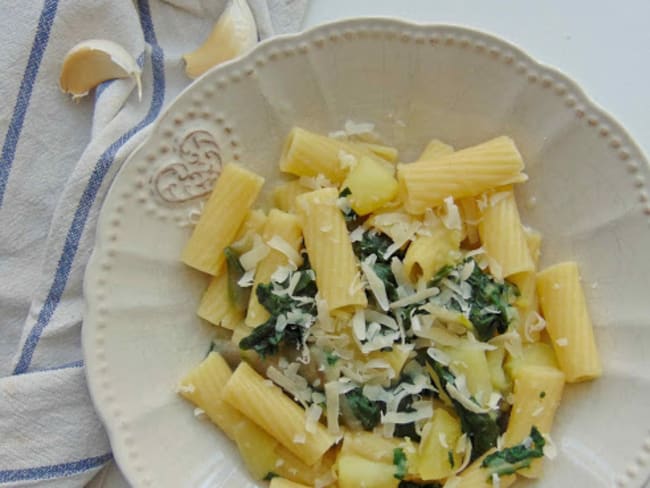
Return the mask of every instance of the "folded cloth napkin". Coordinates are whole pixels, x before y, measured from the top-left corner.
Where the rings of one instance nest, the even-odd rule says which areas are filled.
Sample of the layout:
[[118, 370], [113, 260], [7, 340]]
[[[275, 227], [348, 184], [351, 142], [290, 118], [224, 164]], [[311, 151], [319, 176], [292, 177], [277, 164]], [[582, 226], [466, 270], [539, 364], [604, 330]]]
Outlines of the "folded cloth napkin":
[[[92, 405], [86, 385], [80, 340], [83, 308], [82, 284], [84, 269], [94, 243], [96, 221], [104, 197], [120, 165], [146, 135], [148, 128], [174, 96], [191, 82], [184, 74], [182, 55], [202, 44], [228, 0], [24, 0], [4, 3], [0, 20], [0, 97], [0, 135], [3, 139], [0, 166], [0, 486], [83, 486], [112, 456], [108, 439]], [[143, 70], [143, 97], [139, 102], [132, 80], [104, 82], [93, 94], [76, 105], [57, 88], [60, 66], [65, 53], [80, 40], [99, 38], [117, 41], [136, 57]], [[299, 29], [305, 12], [307, 0], [249, 0], [262, 38]]]

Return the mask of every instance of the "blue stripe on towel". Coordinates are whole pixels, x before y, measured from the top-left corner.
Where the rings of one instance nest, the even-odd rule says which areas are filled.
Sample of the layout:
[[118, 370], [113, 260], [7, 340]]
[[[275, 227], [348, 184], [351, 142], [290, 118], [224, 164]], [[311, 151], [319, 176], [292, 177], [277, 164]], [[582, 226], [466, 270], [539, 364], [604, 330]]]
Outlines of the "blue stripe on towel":
[[70, 362], [59, 365], [53, 367], [49, 367], [40, 369], [32, 369], [31, 372], [43, 372], [60, 370], [74, 368], [80, 368], [84, 367], [84, 360], [78, 360], [76, 361]]
[[25, 69], [12, 115], [5, 138], [0, 158], [0, 208], [2, 205], [5, 191], [15, 156], [16, 150], [31, 97], [34, 85], [44, 53], [48, 43], [52, 25], [57, 12], [58, 0], [45, 0], [40, 16], [35, 36], [27, 64]]
[[23, 374], [28, 371], [33, 355], [43, 331], [48, 324], [59, 304], [67, 283], [72, 265], [75, 258], [88, 216], [105, 177], [112, 164], [117, 153], [128, 140], [155, 120], [163, 105], [165, 88], [164, 63], [164, 54], [157, 41], [151, 16], [148, 0], [138, 0], [141, 24], [144, 34], [145, 41], [151, 45], [152, 49], [153, 94], [150, 108], [144, 119], [117, 139], [100, 157], [81, 198], [66, 238], [61, 256], [58, 263], [53, 282], [40, 312], [36, 323], [30, 332], [23, 346], [20, 357], [14, 370], [14, 374]]
[[54, 465], [12, 470], [4, 470], [0, 471], [0, 483], [7, 483], [23, 481], [50, 479], [71, 476], [93, 469], [100, 467], [112, 459], [113, 455], [110, 453], [99, 456], [92, 457], [72, 462]]

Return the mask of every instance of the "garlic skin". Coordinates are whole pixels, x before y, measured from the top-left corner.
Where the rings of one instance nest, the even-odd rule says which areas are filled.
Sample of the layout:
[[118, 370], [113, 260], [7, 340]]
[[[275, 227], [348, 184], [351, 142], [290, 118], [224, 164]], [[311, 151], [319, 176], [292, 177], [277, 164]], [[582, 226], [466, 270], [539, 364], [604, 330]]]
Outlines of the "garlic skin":
[[113, 41], [100, 39], [92, 39], [78, 43], [66, 54], [62, 66], [59, 81], [60, 89], [65, 93], [70, 94], [75, 101], [87, 95], [91, 90], [104, 81], [119, 78], [131, 78], [136, 82], [139, 101], [142, 95], [141, 71], [132, 55], [120, 45]]
[[186, 64], [185, 69], [187, 76], [194, 79], [207, 71], [214, 66], [234, 58], [252, 48], [257, 41], [257, 26], [249, 6], [246, 0], [231, 0], [215, 25], [211, 33], [204, 43], [194, 51], [183, 56]]

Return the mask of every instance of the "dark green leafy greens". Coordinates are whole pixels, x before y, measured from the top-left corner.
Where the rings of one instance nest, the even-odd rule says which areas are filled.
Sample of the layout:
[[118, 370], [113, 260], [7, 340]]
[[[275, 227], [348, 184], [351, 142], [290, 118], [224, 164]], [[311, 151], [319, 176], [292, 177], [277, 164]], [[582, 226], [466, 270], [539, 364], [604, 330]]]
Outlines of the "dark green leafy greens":
[[325, 357], [326, 361], [329, 366], [333, 366], [337, 363], [340, 358], [335, 352], [327, 351], [325, 353]]
[[[386, 403], [380, 400], [373, 401], [363, 395], [361, 388], [356, 388], [345, 394], [346, 402], [355, 418], [359, 421], [365, 430], [371, 430], [380, 423], [381, 418], [381, 414], [386, 412]], [[407, 394], [401, 399], [397, 408], [397, 412], [412, 412], [416, 410], [411, 405], [416, 401], [431, 397], [432, 392], [424, 390], [417, 394]], [[418, 433], [414, 422], [400, 424], [395, 424], [394, 437], [408, 437], [414, 441], [419, 442], [422, 437]], [[399, 394], [400, 385], [408, 383], [413, 384], [413, 380], [409, 374], [403, 373], [394, 386], [386, 391]]]
[[245, 273], [245, 272], [239, 260], [239, 255], [235, 250], [230, 247], [226, 247], [224, 251], [226, 261], [228, 281], [228, 291], [230, 300], [240, 312], [245, 312], [247, 306], [249, 301], [250, 293], [250, 289], [240, 287], [238, 283], [239, 281]]
[[370, 401], [366, 396], [364, 396], [360, 388], [356, 388], [345, 394], [345, 399], [353, 414], [361, 423], [365, 430], [371, 430], [380, 423], [382, 409], [379, 402]]
[[[488, 273], [480, 269], [479, 265], [474, 261], [473, 271], [466, 281], [471, 286], [471, 296], [468, 300], [469, 310], [469, 319], [477, 333], [478, 337], [481, 341], [487, 341], [495, 335], [506, 332], [509, 324], [512, 306], [519, 292], [516, 286], [506, 281], [499, 283]], [[431, 286], [442, 286], [445, 278], [456, 285], [460, 285], [460, 274], [465, 265], [474, 259], [470, 258], [454, 266], [446, 266], [439, 270], [430, 283]], [[450, 302], [452, 308], [460, 312], [460, 308], [456, 302]]]
[[481, 466], [488, 469], [491, 474], [494, 473], [500, 476], [513, 474], [520, 469], [528, 468], [534, 459], [543, 457], [543, 450], [545, 443], [545, 439], [534, 425], [529, 434], [529, 442], [525, 441], [517, 445], [499, 450], [487, 456], [482, 462]]
[[[421, 439], [421, 435], [417, 433], [415, 422], [411, 422], [403, 424], [396, 424], [395, 427], [394, 436], [399, 437], [408, 437], [415, 442], [419, 442]], [[400, 401], [397, 411], [409, 413], [416, 411], [412, 406], [413, 402], [417, 399], [415, 395], [407, 395]], [[403, 381], [409, 381], [403, 378], [397, 383], [401, 385]]]
[[269, 471], [263, 479], [263, 480], [268, 481], [269, 481], [276, 477], [278, 477], [280, 476], [276, 473], [272, 471]]
[[[309, 261], [305, 258], [303, 264], [300, 268], [290, 273], [282, 283], [275, 283], [259, 284], [256, 289], [256, 294], [259, 302], [269, 312], [270, 316], [268, 320], [253, 330], [250, 335], [242, 339], [239, 344], [240, 348], [244, 350], [254, 349], [262, 358], [276, 354], [282, 344], [297, 347], [301, 346], [305, 329], [310, 326], [297, 318], [308, 316], [314, 319], [317, 314], [316, 304], [314, 299], [316, 292], [315, 273], [310, 267]], [[295, 275], [298, 275], [297, 283], [291, 295], [287, 292]], [[286, 325], [278, 327], [279, 319], [286, 320]]]
[[396, 479], [403, 480], [408, 470], [408, 464], [406, 455], [403, 450], [403, 449], [398, 447], [393, 450], [393, 463], [396, 468], [394, 476]]
[[447, 453], [448, 457], [448, 461], [450, 465], [451, 469], [455, 467], [454, 457], [453, 456], [453, 452], [450, 450], [449, 449]]
[[[461, 428], [463, 432], [467, 434], [472, 443], [472, 460], [479, 457], [491, 448], [496, 446], [497, 439], [502, 432], [499, 422], [499, 411], [492, 411], [488, 413], [478, 413], [470, 411], [459, 402], [452, 398], [451, 399], [452, 404], [461, 421]], [[425, 354], [423, 356], [430, 365], [440, 381], [442, 388], [446, 390], [446, 385], [450, 383], [454, 384], [456, 379], [450, 369], [434, 360], [429, 356]]]
[[377, 231], [372, 230], [364, 232], [361, 240], [352, 243], [354, 253], [360, 261], [364, 261], [371, 256], [376, 256], [376, 259], [372, 267], [374, 271], [384, 284], [387, 296], [389, 300], [393, 301], [398, 299], [397, 288], [397, 281], [392, 271], [390, 262], [393, 255], [402, 259], [404, 255], [401, 250], [397, 250], [391, 257], [386, 255], [389, 247], [393, 245], [393, 241], [386, 235]]

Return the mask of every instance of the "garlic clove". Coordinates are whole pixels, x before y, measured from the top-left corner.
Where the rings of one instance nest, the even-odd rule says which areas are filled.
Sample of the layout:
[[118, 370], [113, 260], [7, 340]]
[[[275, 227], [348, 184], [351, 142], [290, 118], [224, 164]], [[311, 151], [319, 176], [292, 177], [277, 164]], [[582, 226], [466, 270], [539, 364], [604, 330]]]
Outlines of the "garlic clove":
[[59, 84], [62, 91], [72, 95], [73, 100], [77, 100], [87, 95], [91, 90], [104, 81], [119, 78], [131, 78], [136, 82], [139, 101], [142, 94], [141, 71], [133, 57], [121, 45], [109, 40], [94, 39], [81, 42], [74, 46], [65, 56], [60, 75]]
[[246, 0], [232, 0], [218, 20], [209, 36], [203, 44], [194, 51], [183, 56], [186, 63], [186, 75], [191, 78], [196, 78], [214, 66], [234, 58], [253, 47], [257, 41], [257, 27], [249, 6]]

